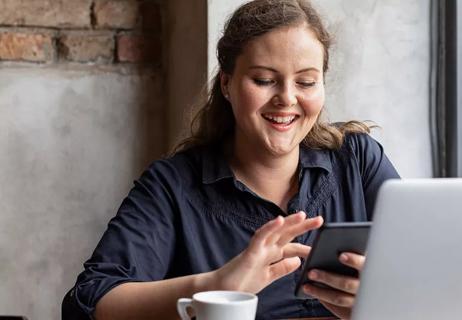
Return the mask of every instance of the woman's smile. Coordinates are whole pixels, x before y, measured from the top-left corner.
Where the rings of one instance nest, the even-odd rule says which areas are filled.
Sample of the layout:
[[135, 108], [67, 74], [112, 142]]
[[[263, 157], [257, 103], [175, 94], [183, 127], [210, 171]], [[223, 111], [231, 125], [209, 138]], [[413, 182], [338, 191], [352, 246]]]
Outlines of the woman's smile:
[[296, 114], [284, 113], [263, 113], [262, 115], [263, 119], [264, 119], [269, 123], [270, 127], [282, 132], [290, 130], [293, 126], [293, 125], [297, 120], [300, 116]]

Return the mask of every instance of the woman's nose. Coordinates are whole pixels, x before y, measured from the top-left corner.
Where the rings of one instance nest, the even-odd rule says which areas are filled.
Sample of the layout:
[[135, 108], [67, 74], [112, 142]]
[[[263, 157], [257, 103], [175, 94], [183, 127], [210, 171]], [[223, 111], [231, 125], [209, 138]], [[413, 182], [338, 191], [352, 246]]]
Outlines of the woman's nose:
[[291, 86], [287, 84], [284, 84], [278, 91], [273, 98], [273, 100], [274, 104], [280, 107], [289, 107], [294, 105], [297, 103], [296, 90]]

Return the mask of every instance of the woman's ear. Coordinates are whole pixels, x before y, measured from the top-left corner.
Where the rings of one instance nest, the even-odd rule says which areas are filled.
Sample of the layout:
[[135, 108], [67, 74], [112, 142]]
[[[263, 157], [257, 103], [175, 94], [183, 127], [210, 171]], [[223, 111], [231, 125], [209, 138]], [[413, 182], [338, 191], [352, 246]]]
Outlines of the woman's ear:
[[222, 71], [220, 71], [220, 84], [222, 93], [224, 97], [228, 100], [229, 100], [229, 92], [228, 87], [230, 79], [230, 75], [229, 75]]

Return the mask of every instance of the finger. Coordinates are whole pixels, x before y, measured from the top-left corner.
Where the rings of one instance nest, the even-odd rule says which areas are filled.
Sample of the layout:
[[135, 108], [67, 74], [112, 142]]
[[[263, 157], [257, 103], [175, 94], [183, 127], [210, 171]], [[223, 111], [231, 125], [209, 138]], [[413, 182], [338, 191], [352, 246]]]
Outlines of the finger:
[[318, 299], [326, 302], [336, 306], [343, 307], [352, 308], [355, 300], [355, 296], [344, 292], [340, 291], [334, 289], [322, 288], [307, 284], [303, 288], [305, 293]]
[[293, 227], [299, 224], [304, 221], [305, 221], [307, 215], [303, 212], [299, 212], [288, 216], [284, 218], [284, 225], [276, 231], [275, 231], [267, 238], [266, 243], [269, 244], [279, 243], [279, 241], [280, 237]]
[[363, 268], [366, 260], [365, 256], [358, 254], [349, 252], [345, 252], [340, 255], [339, 259], [342, 263], [355, 269], [361, 272]]
[[297, 224], [290, 227], [284, 229], [284, 233], [280, 237], [277, 244], [283, 245], [293, 240], [294, 238], [307, 232], [319, 228], [323, 223], [323, 219], [321, 216], [306, 219]]
[[302, 244], [296, 243], [290, 243], [283, 247], [284, 248], [273, 247], [272, 250], [268, 251], [266, 258], [260, 258], [261, 261], [264, 261], [270, 264], [275, 264], [287, 258], [298, 257], [303, 258], [307, 257], [311, 249], [311, 247]]
[[311, 247], [298, 243], [288, 243], [287, 245], [283, 247], [283, 258], [297, 257], [306, 258], [308, 255], [311, 249]]
[[269, 269], [270, 275], [270, 280], [271, 282], [276, 280], [294, 271], [301, 265], [301, 261], [299, 257], [290, 257], [292, 258], [287, 258], [280, 261], [271, 265]]
[[352, 277], [344, 276], [320, 270], [311, 270], [308, 274], [308, 278], [314, 281], [322, 283], [327, 285], [335, 289], [349, 293], [356, 294], [358, 290], [360, 283], [359, 279]]
[[274, 219], [268, 222], [261, 227], [257, 230], [256, 231], [252, 239], [250, 246], [264, 242], [268, 236], [274, 233], [275, 231], [283, 226], [285, 222], [284, 218], [281, 216], [279, 216]]

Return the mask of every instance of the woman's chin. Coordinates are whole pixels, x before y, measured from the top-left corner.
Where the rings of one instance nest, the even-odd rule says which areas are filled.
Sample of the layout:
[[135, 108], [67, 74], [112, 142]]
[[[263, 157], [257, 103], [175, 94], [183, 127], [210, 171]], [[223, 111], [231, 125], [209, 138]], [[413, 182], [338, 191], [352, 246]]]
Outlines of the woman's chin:
[[293, 152], [298, 146], [298, 144], [286, 143], [276, 143], [278, 144], [272, 143], [274, 144], [268, 144], [266, 148], [269, 152], [271, 154], [275, 156], [284, 156], [289, 154]]

